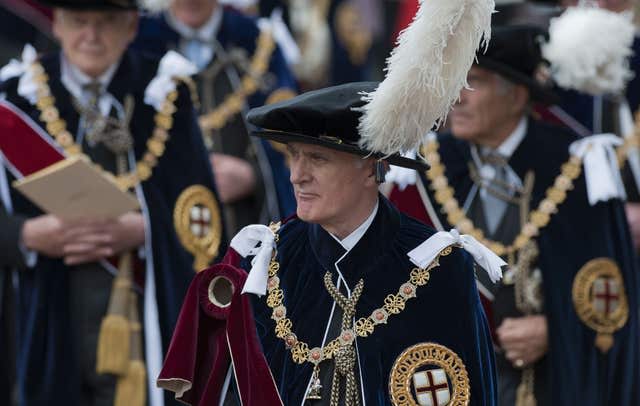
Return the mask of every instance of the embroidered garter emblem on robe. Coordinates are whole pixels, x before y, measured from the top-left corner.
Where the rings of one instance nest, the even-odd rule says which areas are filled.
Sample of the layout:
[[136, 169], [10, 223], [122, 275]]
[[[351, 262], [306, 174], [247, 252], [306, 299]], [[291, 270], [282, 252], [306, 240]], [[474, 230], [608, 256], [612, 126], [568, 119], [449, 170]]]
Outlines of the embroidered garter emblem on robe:
[[392, 403], [397, 406], [461, 406], [469, 404], [470, 394], [469, 378], [464, 364], [458, 355], [446, 347], [435, 343], [420, 343], [407, 349], [398, 357], [393, 366], [390, 376], [389, 387]]
[[217, 255], [221, 241], [222, 227], [219, 207], [212, 192], [202, 185], [193, 185], [184, 190], [177, 199], [174, 210], [174, 225], [181, 243], [195, 257], [193, 267], [196, 272], [206, 268]]
[[596, 347], [603, 353], [607, 353], [614, 344], [613, 334], [625, 325], [629, 314], [628, 304], [624, 287], [624, 282], [619, 268], [615, 262], [608, 258], [596, 258], [585, 264], [579, 271], [574, 280], [572, 292], [573, 301], [577, 314], [582, 322], [597, 333], [595, 343]]

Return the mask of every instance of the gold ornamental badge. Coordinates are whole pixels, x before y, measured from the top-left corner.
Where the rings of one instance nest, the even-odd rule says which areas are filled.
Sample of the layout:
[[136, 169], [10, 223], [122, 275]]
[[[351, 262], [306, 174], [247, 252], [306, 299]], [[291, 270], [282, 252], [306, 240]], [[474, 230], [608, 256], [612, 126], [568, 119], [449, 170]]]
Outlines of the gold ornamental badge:
[[613, 334], [624, 326], [628, 318], [629, 313], [628, 304], [625, 292], [623, 279], [620, 270], [615, 262], [608, 258], [596, 258], [586, 263], [580, 270], [574, 280], [572, 292], [573, 302], [577, 313], [582, 322], [597, 333], [595, 345], [603, 353], [607, 353], [613, 345], [614, 341]]
[[470, 401], [470, 388], [468, 375], [464, 364], [458, 355], [446, 347], [435, 343], [420, 343], [405, 350], [396, 360], [390, 373], [389, 389], [392, 402], [395, 406], [461, 406], [468, 405]]
[[184, 190], [177, 199], [174, 210], [174, 225], [181, 243], [195, 257], [193, 267], [196, 272], [206, 268], [217, 255], [221, 241], [222, 227], [220, 211], [216, 200], [212, 192], [207, 188], [201, 185], [193, 185]]

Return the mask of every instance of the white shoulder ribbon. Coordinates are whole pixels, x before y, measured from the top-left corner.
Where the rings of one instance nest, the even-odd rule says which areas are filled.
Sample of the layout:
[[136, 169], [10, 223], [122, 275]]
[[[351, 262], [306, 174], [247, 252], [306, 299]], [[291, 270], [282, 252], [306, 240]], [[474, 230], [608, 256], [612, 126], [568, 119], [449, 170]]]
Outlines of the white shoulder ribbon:
[[619, 170], [615, 147], [621, 145], [623, 140], [613, 134], [599, 134], [583, 138], [570, 144], [570, 153], [582, 159], [584, 167], [588, 198], [589, 202], [592, 206], [601, 201], [605, 202], [612, 199], [617, 199], [626, 200], [626, 195]]
[[269, 18], [262, 17], [256, 22], [261, 31], [270, 29], [276, 42], [282, 52], [286, 62], [290, 66], [296, 65], [300, 61], [301, 53], [299, 48], [292, 35], [283, 20], [282, 15], [282, 10], [279, 8], [274, 9]]
[[176, 77], [193, 75], [197, 73], [197, 68], [188, 60], [175, 51], [168, 51], [160, 61], [156, 77], [152, 79], [145, 91], [144, 102], [159, 111], [168, 94], [176, 89], [176, 84], [173, 79]]
[[252, 267], [243, 288], [242, 293], [252, 293], [261, 296], [266, 294], [268, 277], [268, 269], [275, 242], [275, 235], [269, 227], [262, 225], [249, 225], [240, 230], [236, 236], [231, 241], [230, 246], [243, 257], [255, 255], [252, 261]]
[[37, 59], [37, 53], [34, 47], [30, 44], [26, 44], [21, 55], [21, 60], [13, 59], [0, 70], [0, 81], [3, 82], [12, 78], [20, 77], [18, 85], [18, 94], [31, 102], [29, 103], [35, 104], [37, 100], [37, 87], [33, 78], [33, 76], [29, 68]]
[[487, 247], [483, 245], [470, 235], [460, 235], [458, 231], [454, 229], [449, 232], [442, 231], [436, 233], [420, 245], [407, 254], [412, 262], [421, 268], [426, 268], [436, 259], [441, 251], [447, 247], [453, 245], [459, 245], [471, 255], [479, 266], [486, 270], [492, 282], [496, 282], [500, 280], [502, 276], [502, 271], [501, 267], [508, 264]]

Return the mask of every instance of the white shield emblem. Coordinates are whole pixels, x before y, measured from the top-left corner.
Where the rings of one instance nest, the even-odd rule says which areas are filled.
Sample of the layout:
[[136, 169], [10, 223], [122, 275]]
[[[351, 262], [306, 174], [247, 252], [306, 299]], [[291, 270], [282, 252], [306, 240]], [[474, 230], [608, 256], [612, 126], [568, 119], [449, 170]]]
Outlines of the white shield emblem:
[[202, 205], [196, 205], [191, 208], [190, 213], [190, 228], [191, 232], [195, 237], [199, 238], [203, 238], [208, 234], [210, 230], [211, 214], [208, 208]]
[[434, 370], [422, 371], [414, 374], [413, 377], [414, 389], [419, 406], [444, 406], [448, 404], [451, 398], [446, 372], [442, 369], [432, 369]]
[[612, 278], [600, 277], [593, 282], [593, 306], [596, 312], [603, 314], [604, 316], [608, 316], [616, 310], [619, 304], [620, 297], [619, 286], [617, 281]]

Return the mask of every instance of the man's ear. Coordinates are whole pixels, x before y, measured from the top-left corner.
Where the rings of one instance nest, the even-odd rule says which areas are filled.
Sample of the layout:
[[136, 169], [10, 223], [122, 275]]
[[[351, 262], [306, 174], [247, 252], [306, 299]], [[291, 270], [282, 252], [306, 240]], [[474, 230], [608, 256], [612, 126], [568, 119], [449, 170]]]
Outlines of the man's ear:
[[525, 110], [530, 100], [530, 92], [525, 86], [521, 85], [517, 85], [513, 87], [512, 96], [512, 102], [511, 106], [513, 111], [519, 113]]
[[132, 15], [131, 16], [131, 21], [129, 27], [129, 34], [130, 34], [128, 39], [130, 43], [134, 40], [138, 32], [140, 15], [138, 11], [131, 11]]

